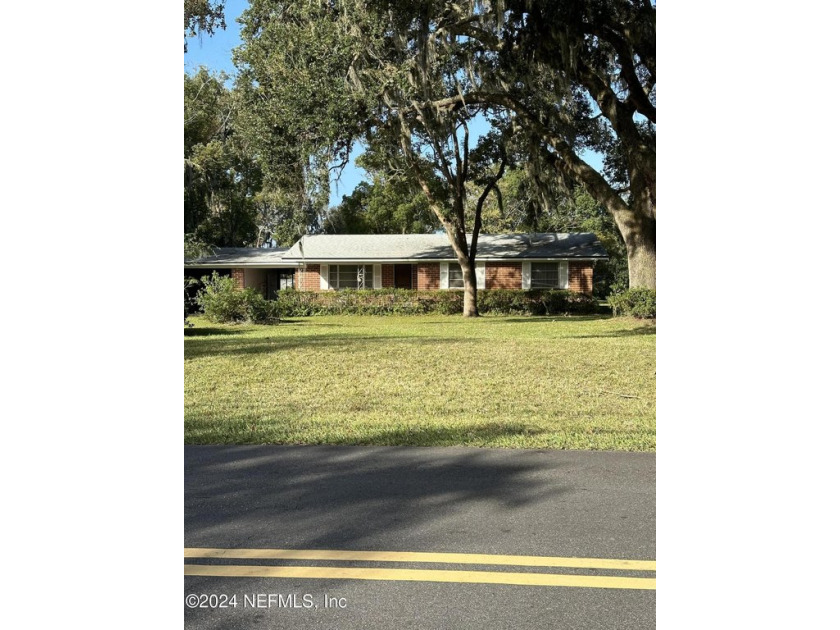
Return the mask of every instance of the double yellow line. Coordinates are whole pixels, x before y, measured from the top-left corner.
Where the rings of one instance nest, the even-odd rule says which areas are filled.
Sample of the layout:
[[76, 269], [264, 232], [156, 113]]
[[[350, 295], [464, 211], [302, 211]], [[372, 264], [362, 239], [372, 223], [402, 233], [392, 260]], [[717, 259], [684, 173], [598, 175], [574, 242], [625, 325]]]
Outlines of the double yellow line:
[[[185, 564], [185, 576], [346, 579], [466, 583], [655, 590], [655, 577], [637, 577], [519, 572], [407, 569], [312, 566]], [[482, 554], [372, 551], [263, 549], [184, 548], [184, 558], [200, 559], [283, 560], [306, 560], [325, 561], [427, 563], [473, 565], [499, 565], [523, 567], [557, 567], [583, 569], [656, 572], [655, 561]]]

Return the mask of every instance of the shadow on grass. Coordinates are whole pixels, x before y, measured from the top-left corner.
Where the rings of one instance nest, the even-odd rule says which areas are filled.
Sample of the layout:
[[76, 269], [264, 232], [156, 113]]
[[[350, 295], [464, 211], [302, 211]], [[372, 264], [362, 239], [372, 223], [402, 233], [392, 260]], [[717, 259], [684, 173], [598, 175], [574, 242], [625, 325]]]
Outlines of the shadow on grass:
[[330, 440], [331, 444], [369, 446], [375, 445], [392, 446], [465, 446], [487, 444], [501, 437], [536, 435], [543, 432], [521, 424], [499, 424], [457, 427], [408, 427], [378, 432], [357, 438], [346, 437]]
[[612, 315], [595, 314], [590, 315], [556, 315], [552, 316], [536, 315], [526, 317], [494, 315], [487, 315], [488, 319], [498, 317], [500, 321], [507, 323], [529, 323], [560, 322], [574, 322], [595, 321], [612, 319]]
[[200, 328], [184, 328], [184, 337], [195, 337], [218, 336], [222, 336], [237, 335], [241, 334], [245, 331], [231, 327], [204, 327]]
[[[541, 434], [546, 432], [520, 423], [487, 423], [480, 425], [475, 425], [436, 427], [402, 427], [386, 430], [365, 432], [361, 435], [338, 433], [319, 435], [315, 438], [319, 445], [356, 446], [417, 446], [422, 447], [445, 446], [478, 446], [490, 444], [499, 438], [521, 436], [525, 437]], [[240, 432], [232, 432], [230, 426], [221, 427], [219, 431], [208, 430], [206, 422], [185, 420], [185, 444], [199, 445], [223, 444], [221, 443], [247, 445], [273, 443], [279, 445], [301, 445], [302, 443], [281, 435], [273, 434], [270, 428], [264, 431], [258, 429], [259, 425], [251, 422], [243, 422]]]
[[215, 356], [244, 356], [285, 352], [303, 348], [370, 348], [408, 340], [414, 345], [436, 345], [445, 344], [451, 346], [457, 344], [476, 343], [480, 340], [472, 339], [455, 339], [448, 337], [388, 336], [342, 335], [300, 335], [293, 337], [282, 337], [253, 339], [224, 339], [203, 341], [199, 344], [194, 343], [185, 345], [184, 353], [185, 359], [190, 359]]
[[641, 326], [631, 329], [619, 330], [597, 334], [575, 335], [571, 338], [622, 338], [624, 337], [656, 335], [656, 325], [648, 325], [646, 326]]

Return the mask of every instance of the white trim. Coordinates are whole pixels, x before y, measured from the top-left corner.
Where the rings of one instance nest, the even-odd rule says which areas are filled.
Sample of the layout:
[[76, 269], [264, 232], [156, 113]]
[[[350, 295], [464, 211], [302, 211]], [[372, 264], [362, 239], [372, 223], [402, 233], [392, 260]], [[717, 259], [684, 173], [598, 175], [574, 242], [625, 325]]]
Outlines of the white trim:
[[475, 266], [477, 286], [477, 289], [485, 289], [485, 284], [486, 270], [484, 261], [476, 261]]
[[[456, 263], [457, 259], [368, 259], [348, 258], [346, 259], [307, 259], [305, 263], [301, 261], [292, 261], [281, 263], [251, 263], [243, 262], [233, 263], [229, 262], [193, 264], [189, 263], [184, 264], [184, 269], [215, 268], [219, 269], [234, 268], [300, 268], [310, 264], [373, 264], [377, 263], [394, 264], [409, 264], [438, 263], [444, 261]], [[595, 258], [531, 258], [524, 260], [520, 258], [481, 258], [475, 262], [498, 262], [514, 264], [518, 263], [571, 261], [588, 262], [596, 262], [600, 260], [609, 260], [605, 257]]]
[[[353, 258], [306, 258], [306, 264], [322, 263], [329, 264], [372, 264], [376, 263], [395, 264], [414, 264], [448, 262], [457, 263], [457, 258], [371, 258], [367, 259]], [[499, 257], [477, 257], [476, 261], [518, 263], [525, 261], [530, 262], [553, 262], [561, 260], [578, 261], [589, 261], [608, 260], [608, 257], [558, 257], [531, 258]], [[228, 266], [237, 267], [248, 266], [248, 262], [236, 263], [225, 262], [220, 264], [209, 263], [205, 265], [220, 267]], [[280, 264], [266, 262], [265, 266], [275, 267], [292, 266], [303, 263], [301, 261], [293, 261]]]
[[320, 267], [320, 290], [329, 290], [329, 265], [321, 264]]
[[521, 274], [522, 280], [522, 288], [527, 290], [531, 288], [531, 261], [523, 261]]
[[220, 264], [210, 263], [204, 264], [185, 264], [184, 269], [202, 269], [206, 268], [221, 269], [246, 268], [279, 269], [299, 269], [303, 267], [303, 263], [278, 264], [274, 263], [248, 264], [250, 263], [222, 263]]
[[563, 260], [558, 263], [558, 280], [559, 288], [564, 289], [569, 289], [569, 265], [567, 260]]
[[440, 262], [439, 265], [439, 279], [440, 277], [439, 288], [442, 289], [449, 289], [449, 272], [448, 268], [449, 262]]

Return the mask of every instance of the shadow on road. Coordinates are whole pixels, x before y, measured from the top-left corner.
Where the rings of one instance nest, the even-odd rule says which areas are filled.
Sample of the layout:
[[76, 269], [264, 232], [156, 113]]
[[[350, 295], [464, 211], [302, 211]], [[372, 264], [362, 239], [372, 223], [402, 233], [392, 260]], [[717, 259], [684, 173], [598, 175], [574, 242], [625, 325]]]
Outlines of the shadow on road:
[[[260, 547], [368, 549], [380, 538], [399, 539], [401, 531], [446, 528], [450, 512], [468, 510], [471, 502], [495, 505], [500, 515], [541, 499], [557, 497], [565, 492], [564, 487], [544, 482], [538, 474], [545, 464], [539, 451], [507, 461], [472, 450], [451, 449], [452, 455], [433, 457], [431, 451], [386, 447], [353, 448], [345, 447], [273, 447], [257, 446], [217, 447], [187, 446], [185, 450], [185, 533], [187, 546], [218, 546], [216, 532], [249, 531], [249, 544]], [[406, 550], [418, 548], [413, 540], [405, 540], [399, 547]]]

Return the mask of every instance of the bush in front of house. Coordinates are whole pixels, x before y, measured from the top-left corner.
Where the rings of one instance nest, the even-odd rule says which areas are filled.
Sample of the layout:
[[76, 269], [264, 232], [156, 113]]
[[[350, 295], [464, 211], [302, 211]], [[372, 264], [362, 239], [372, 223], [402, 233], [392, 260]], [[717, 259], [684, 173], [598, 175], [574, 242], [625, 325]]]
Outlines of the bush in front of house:
[[194, 298], [190, 296], [190, 289], [196, 285], [198, 281], [193, 278], [191, 278], [184, 276], [184, 327], [192, 327], [193, 325], [188, 318], [189, 315], [194, 303]]
[[614, 315], [627, 315], [642, 319], [656, 319], [656, 294], [655, 290], [646, 288], [634, 288], [610, 295], [607, 299], [608, 304], [612, 308]]
[[[252, 288], [238, 289], [233, 278], [218, 275], [214, 272], [212, 276], [201, 278], [205, 285], [196, 300], [209, 320], [216, 323], [235, 323], [247, 321], [258, 324], [279, 323], [283, 318], [325, 315], [421, 315], [426, 314], [457, 315], [463, 313], [463, 292], [455, 290], [422, 291], [397, 289], [361, 290], [344, 290], [324, 292], [306, 292], [288, 289], [278, 292], [276, 300], [267, 300]], [[479, 313], [506, 315], [534, 315], [587, 314], [597, 312], [597, 301], [590, 295], [562, 290], [479, 290], [478, 295]]]
[[281, 322], [283, 318], [281, 305], [275, 300], [267, 300], [261, 295], [252, 289], [245, 289], [249, 294], [246, 300], [246, 319], [251, 322], [257, 324], [276, 324]]
[[503, 290], [498, 290], [479, 291], [478, 304], [479, 312], [506, 315], [524, 315], [591, 314], [597, 311], [598, 303], [596, 299], [590, 295], [566, 290]]
[[[430, 314], [457, 315], [463, 313], [463, 292], [450, 290], [426, 291], [395, 289], [347, 290], [321, 292], [281, 291], [275, 301], [278, 317], [303, 317], [317, 315], [413, 315]], [[597, 312], [597, 301], [591, 296], [564, 290], [479, 290], [478, 295], [478, 308], [480, 313], [509, 315], [551, 315], [568, 313], [585, 314]]]
[[395, 314], [410, 315], [422, 314], [434, 311], [417, 291], [394, 289], [383, 289], [381, 290], [345, 290], [325, 292], [308, 292], [289, 290], [279, 292], [275, 301], [278, 306], [278, 312], [287, 317], [303, 317], [317, 315], [391, 315]]
[[252, 289], [239, 290], [233, 277], [220, 276], [215, 270], [211, 276], [202, 277], [201, 281], [204, 286], [199, 292], [196, 298], [196, 302], [209, 320], [215, 323], [231, 323], [242, 322], [250, 320], [253, 307], [259, 301], [264, 299]]

